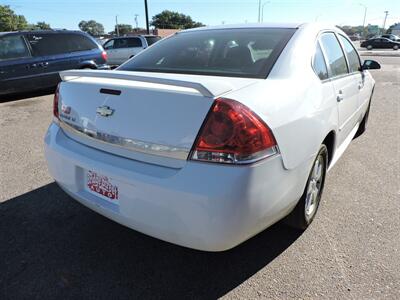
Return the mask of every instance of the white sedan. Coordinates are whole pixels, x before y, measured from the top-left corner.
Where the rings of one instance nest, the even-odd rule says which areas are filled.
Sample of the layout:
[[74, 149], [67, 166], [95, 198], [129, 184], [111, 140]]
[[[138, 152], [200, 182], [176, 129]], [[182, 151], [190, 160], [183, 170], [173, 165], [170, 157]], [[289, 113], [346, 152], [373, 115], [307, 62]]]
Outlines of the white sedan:
[[375, 61], [367, 60], [362, 64], [359, 55], [346, 35], [336, 27], [317, 24], [248, 24], [239, 26], [223, 26], [182, 31], [150, 47], [114, 71], [66, 71], [61, 73], [62, 80], [54, 97], [54, 118], [45, 137], [45, 152], [50, 173], [62, 189], [73, 198], [95, 211], [119, 223], [154, 237], [183, 246], [208, 251], [220, 251], [230, 249], [284, 218], [295, 227], [305, 229], [314, 219], [321, 197], [327, 172], [344, 152], [353, 138], [362, 134], [366, 128], [374, 81], [367, 69], [381, 68]]

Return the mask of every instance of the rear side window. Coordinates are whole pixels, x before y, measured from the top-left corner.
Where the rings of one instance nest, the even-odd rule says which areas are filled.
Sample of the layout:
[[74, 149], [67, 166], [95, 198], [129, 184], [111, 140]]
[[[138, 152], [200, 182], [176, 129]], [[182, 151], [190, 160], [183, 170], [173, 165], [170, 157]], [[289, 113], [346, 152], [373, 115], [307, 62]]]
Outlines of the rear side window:
[[68, 45], [67, 46], [68, 52], [85, 51], [94, 49], [98, 48], [98, 45], [89, 38], [83, 35], [79, 34], [64, 34], [66, 40]]
[[331, 77], [339, 76], [348, 73], [347, 64], [341, 47], [336, 37], [333, 33], [325, 33], [321, 35], [320, 40], [323, 48], [324, 48], [330, 68], [331, 73], [330, 76]]
[[24, 40], [22, 36], [14, 35], [10, 36], [5, 36], [0, 38], [0, 60], [4, 60], [21, 58], [30, 56], [29, 50], [28, 50]]
[[357, 72], [360, 70], [361, 62], [356, 50], [352, 44], [343, 36], [339, 34], [339, 38], [343, 46], [344, 52], [346, 52], [347, 59], [349, 63], [349, 65], [350, 73]]
[[148, 46], [149, 46], [160, 40], [161, 38], [157, 36], [146, 36], [145, 38], [147, 42]]
[[342, 44], [348, 60], [349, 65], [350, 73], [357, 72], [359, 71], [361, 65], [359, 57], [354, 47], [346, 38], [341, 35], [338, 35], [340, 40]]
[[118, 39], [115, 39], [113, 49], [123, 48], [142, 47], [142, 43], [140, 39], [141, 38], [122, 38]]
[[265, 78], [268, 74], [283, 49], [294, 33], [296, 29], [278, 28], [249, 28], [244, 29], [231, 29], [205, 30], [182, 32], [160, 41], [133, 59], [121, 66], [118, 70], [191, 74], [255, 78]]
[[61, 34], [51, 33], [49, 34], [28, 34], [27, 37], [30, 44], [36, 56], [40, 56], [55, 55], [65, 53], [69, 53], [73, 52], [89, 50], [97, 48], [96, 44], [88, 38], [82, 35], [78, 34], [69, 34], [63, 33]]
[[328, 78], [328, 72], [325, 60], [319, 43], [318, 42], [313, 60], [313, 68], [315, 72], [321, 80], [324, 80]]
[[128, 47], [142, 47], [142, 42], [140, 38], [131, 38], [127, 39], [128, 41]]
[[67, 43], [66, 39], [64, 39], [62, 35], [54, 34], [28, 34], [27, 37], [35, 56], [41, 56], [54, 55], [58, 54], [65, 53], [67, 48]]

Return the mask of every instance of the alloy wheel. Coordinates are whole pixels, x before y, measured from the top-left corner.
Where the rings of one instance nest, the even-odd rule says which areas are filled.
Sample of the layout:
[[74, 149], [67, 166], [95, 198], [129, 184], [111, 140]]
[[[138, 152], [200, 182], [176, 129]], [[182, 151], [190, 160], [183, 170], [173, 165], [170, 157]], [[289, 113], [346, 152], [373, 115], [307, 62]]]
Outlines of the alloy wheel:
[[314, 164], [308, 184], [304, 210], [305, 217], [308, 222], [313, 218], [317, 210], [322, 190], [323, 182], [325, 174], [325, 166], [324, 157], [320, 154], [316, 160]]

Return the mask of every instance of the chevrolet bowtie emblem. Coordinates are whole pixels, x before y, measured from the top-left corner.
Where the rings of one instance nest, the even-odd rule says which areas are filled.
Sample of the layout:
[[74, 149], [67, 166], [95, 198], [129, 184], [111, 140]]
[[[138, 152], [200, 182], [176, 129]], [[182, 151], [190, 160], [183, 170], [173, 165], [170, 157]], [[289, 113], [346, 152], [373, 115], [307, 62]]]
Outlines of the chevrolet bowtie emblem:
[[106, 117], [111, 116], [113, 114], [114, 110], [115, 109], [112, 109], [108, 106], [101, 106], [97, 108], [96, 113], [101, 116]]

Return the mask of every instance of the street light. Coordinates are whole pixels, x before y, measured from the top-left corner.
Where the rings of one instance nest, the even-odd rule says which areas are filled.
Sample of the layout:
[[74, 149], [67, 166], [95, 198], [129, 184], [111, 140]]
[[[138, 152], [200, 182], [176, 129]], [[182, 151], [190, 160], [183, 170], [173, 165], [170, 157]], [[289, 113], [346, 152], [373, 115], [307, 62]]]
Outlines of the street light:
[[365, 39], [365, 25], [367, 10], [367, 6], [361, 3], [359, 3], [359, 5], [364, 7], [364, 11], [363, 26], [363, 35]]
[[264, 14], [264, 9], [265, 5], [271, 2], [272, 1], [267, 1], [262, 4], [261, 15], [261, 22], [263, 22]]

